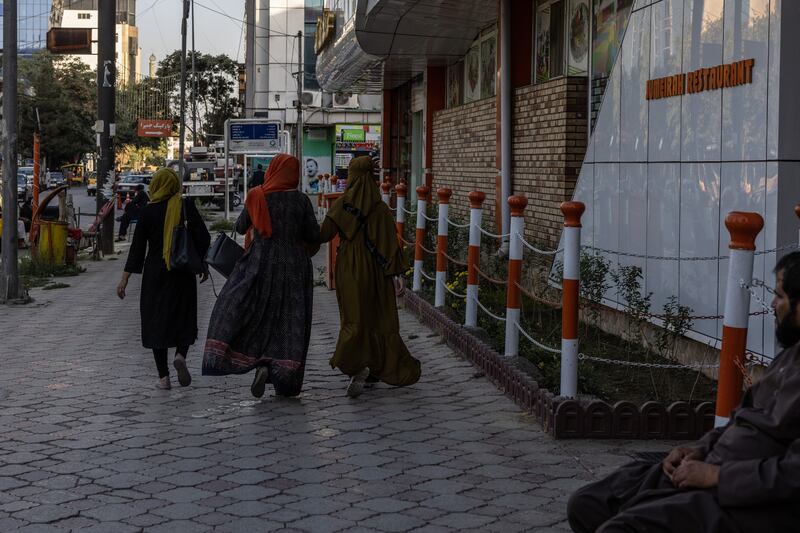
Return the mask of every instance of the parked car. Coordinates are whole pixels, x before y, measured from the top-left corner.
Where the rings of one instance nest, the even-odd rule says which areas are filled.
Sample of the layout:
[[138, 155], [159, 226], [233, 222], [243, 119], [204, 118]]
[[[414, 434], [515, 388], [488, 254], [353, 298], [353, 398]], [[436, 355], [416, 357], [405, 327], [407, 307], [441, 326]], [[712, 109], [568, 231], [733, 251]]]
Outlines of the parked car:
[[30, 197], [32, 192], [28, 187], [28, 180], [24, 173], [18, 172], [17, 177], [17, 181], [18, 201], [23, 202], [27, 201]]
[[117, 184], [117, 194], [124, 200], [130, 192], [133, 197], [139, 184], [143, 184], [145, 187], [145, 191], [147, 191], [150, 182], [153, 176], [149, 174], [129, 174], [122, 177]]
[[96, 196], [97, 192], [97, 175], [95, 171], [90, 172], [87, 178], [87, 196]]
[[48, 176], [47, 187], [52, 189], [60, 186], [66, 184], [66, 178], [61, 171], [50, 171]]

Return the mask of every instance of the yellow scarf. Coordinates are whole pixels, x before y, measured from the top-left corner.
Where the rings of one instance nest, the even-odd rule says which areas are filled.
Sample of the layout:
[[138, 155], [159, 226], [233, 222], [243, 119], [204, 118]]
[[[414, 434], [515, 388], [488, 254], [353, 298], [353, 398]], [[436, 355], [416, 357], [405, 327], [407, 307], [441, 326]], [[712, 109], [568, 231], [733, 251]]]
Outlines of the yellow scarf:
[[150, 204], [168, 201], [164, 223], [163, 238], [163, 247], [162, 254], [168, 270], [170, 270], [171, 241], [174, 229], [180, 222], [182, 203], [182, 187], [177, 173], [168, 168], [162, 168], [155, 173], [149, 187]]

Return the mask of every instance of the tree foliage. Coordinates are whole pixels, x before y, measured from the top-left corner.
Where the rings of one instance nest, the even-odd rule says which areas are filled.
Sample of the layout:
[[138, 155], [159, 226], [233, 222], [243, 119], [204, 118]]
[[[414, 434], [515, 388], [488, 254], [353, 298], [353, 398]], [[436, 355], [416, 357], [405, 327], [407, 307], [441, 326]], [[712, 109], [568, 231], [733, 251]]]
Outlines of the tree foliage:
[[[237, 101], [234, 94], [238, 70], [236, 62], [225, 54], [213, 55], [195, 51], [196, 84], [192, 83], [191, 72], [192, 53], [190, 50], [187, 55], [186, 119], [187, 129], [192, 130], [192, 102], [196, 100], [197, 106], [198, 137], [205, 142], [213, 141], [215, 136], [223, 136], [225, 120], [234, 116], [237, 105]], [[157, 72], [158, 77], [170, 77], [173, 81], [170, 88], [173, 113], [177, 116], [180, 114], [179, 80], [181, 51], [177, 50], [160, 62]]]
[[96, 114], [96, 82], [94, 74], [85, 64], [74, 58], [53, 55], [46, 51], [35, 53], [31, 58], [20, 58], [18, 69], [20, 82], [19, 113], [18, 119], [19, 149], [24, 157], [33, 157], [33, 136], [36, 126], [36, 109], [41, 123], [40, 148], [42, 154], [47, 156], [50, 167], [55, 168], [63, 164], [80, 160], [84, 154], [95, 150], [95, 139], [93, 130]]

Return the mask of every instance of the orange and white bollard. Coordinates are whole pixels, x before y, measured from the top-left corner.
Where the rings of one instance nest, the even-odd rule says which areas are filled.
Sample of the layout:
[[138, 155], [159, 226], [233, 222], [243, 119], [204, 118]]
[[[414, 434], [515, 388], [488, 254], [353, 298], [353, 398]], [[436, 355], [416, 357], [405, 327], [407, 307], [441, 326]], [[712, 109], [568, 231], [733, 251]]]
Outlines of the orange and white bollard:
[[404, 239], [406, 234], [404, 233], [406, 216], [405, 209], [405, 203], [407, 192], [407, 187], [404, 183], [400, 183], [395, 187], [396, 195], [396, 229], [399, 236]]
[[718, 390], [716, 406], [715, 427], [726, 425], [733, 410], [739, 404], [742, 392], [743, 378], [740, 368], [744, 365], [746, 352], [750, 302], [751, 295], [748, 287], [752, 282], [756, 238], [764, 226], [763, 218], [757, 213], [732, 211], [725, 218], [725, 224], [731, 236], [728, 278], [727, 283], [718, 382]]
[[418, 198], [417, 205], [417, 216], [415, 241], [415, 257], [412, 290], [416, 292], [421, 291], [422, 277], [422, 271], [424, 259], [424, 253], [423, 246], [426, 230], [426, 221], [425, 216], [429, 189], [424, 186], [420, 186], [416, 188]]
[[566, 397], [573, 397], [577, 395], [579, 345], [578, 340], [580, 268], [581, 218], [586, 206], [581, 202], [569, 201], [562, 203], [560, 207], [564, 217], [564, 238], [562, 296], [562, 330], [560, 395]]
[[485, 193], [478, 191], [473, 191], [469, 193], [470, 206], [470, 221], [467, 274], [466, 305], [465, 309], [466, 315], [465, 322], [465, 326], [470, 327], [477, 327], [478, 305], [477, 305], [479, 281], [476, 269], [480, 261], [480, 255], [482, 212], [482, 205], [485, 199]]
[[445, 257], [447, 250], [449, 227], [448, 223], [449, 205], [449, 200], [452, 194], [452, 190], [447, 188], [440, 188], [437, 192], [439, 202], [438, 207], [437, 252], [435, 298], [434, 307], [443, 307], [445, 304], [445, 288], [447, 268], [447, 260]]
[[511, 210], [507, 296], [505, 344], [505, 356], [510, 357], [517, 356], [519, 351], [519, 325], [521, 309], [521, 293], [519, 285], [521, 281], [523, 251], [521, 236], [524, 232], [524, 209], [529, 201], [523, 196], [512, 196], [507, 200]]
[[385, 180], [381, 185], [381, 194], [382, 200], [386, 205], [390, 205], [390, 198], [391, 184]]

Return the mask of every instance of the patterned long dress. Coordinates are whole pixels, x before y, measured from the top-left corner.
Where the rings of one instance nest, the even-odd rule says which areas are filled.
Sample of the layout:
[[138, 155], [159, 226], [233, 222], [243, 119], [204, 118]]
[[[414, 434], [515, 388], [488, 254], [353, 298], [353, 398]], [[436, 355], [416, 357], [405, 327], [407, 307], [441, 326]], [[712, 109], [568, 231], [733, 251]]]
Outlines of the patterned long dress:
[[[272, 193], [267, 198], [274, 234], [267, 240], [256, 234], [253, 243], [237, 264], [218, 297], [211, 317], [204, 354], [202, 371], [204, 375], [243, 374], [261, 365], [269, 368], [269, 379], [278, 395], [295, 396], [301, 392], [311, 329], [313, 297], [313, 271], [311, 261], [304, 243], [315, 243], [319, 236], [319, 227], [310, 200], [299, 191]], [[237, 220], [236, 229], [242, 234], [252, 225], [246, 209]]]

